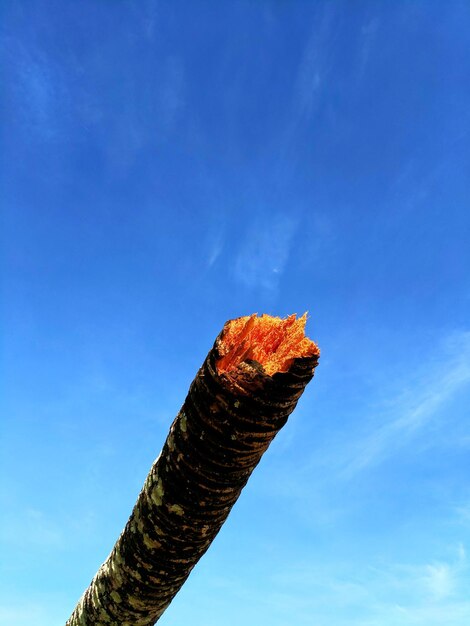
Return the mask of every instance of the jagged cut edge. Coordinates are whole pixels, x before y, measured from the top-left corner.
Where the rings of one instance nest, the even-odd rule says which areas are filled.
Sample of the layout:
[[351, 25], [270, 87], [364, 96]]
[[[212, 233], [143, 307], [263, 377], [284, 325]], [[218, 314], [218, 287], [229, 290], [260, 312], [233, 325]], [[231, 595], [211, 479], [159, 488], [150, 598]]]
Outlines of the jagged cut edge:
[[219, 373], [229, 373], [235, 370], [244, 361], [251, 360], [258, 362], [267, 374], [272, 375], [279, 372], [287, 372], [296, 358], [319, 356], [320, 351], [314, 342], [305, 336], [305, 328], [307, 317], [307, 313], [298, 318], [296, 313], [285, 318], [275, 317], [266, 314], [246, 316], [229, 321], [225, 326], [219, 342], [219, 358], [215, 364]]

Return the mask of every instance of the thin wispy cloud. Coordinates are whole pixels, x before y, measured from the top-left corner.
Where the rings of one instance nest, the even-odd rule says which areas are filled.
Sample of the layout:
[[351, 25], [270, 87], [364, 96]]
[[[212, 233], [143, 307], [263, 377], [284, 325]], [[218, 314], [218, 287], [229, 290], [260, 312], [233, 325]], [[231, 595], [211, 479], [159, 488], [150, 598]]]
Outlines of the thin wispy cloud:
[[149, 1], [140, 3], [139, 5], [135, 5], [135, 8], [138, 12], [141, 18], [143, 26], [143, 31], [146, 38], [150, 41], [154, 40], [158, 19], [158, 4], [156, 0], [149, 0]]
[[270, 292], [275, 292], [278, 288], [280, 281], [290, 254], [293, 238], [299, 224], [299, 218], [283, 215], [274, 215], [263, 221], [257, 220], [251, 224], [243, 242], [235, 262], [234, 273], [236, 280], [250, 288], [255, 288], [259, 287]]
[[[451, 334], [441, 342], [436, 342], [433, 361], [429, 355], [422, 357], [426, 365], [421, 371], [409, 373], [411, 381], [403, 378], [401, 385], [403, 391], [394, 394], [391, 390], [380, 391], [380, 399], [374, 402], [374, 415], [369, 415], [370, 408], [364, 409], [362, 404], [352, 409], [360, 415], [360, 420], [350, 423], [346, 430], [342, 430], [313, 454], [308, 456], [304, 464], [289, 469], [295, 478], [286, 479], [286, 484], [279, 485], [287, 497], [304, 498], [306, 488], [311, 499], [311, 474], [314, 470], [316, 485], [330, 485], [331, 481], [349, 481], [363, 472], [371, 470], [413, 446], [424, 450], [440, 445], [444, 441], [434, 433], [452, 419], [452, 412], [447, 415], [444, 410], [460, 394], [470, 390], [470, 331], [460, 331]], [[445, 445], [460, 449], [468, 444], [468, 440], [458, 432], [453, 437], [450, 425], [445, 437]], [[461, 518], [470, 518], [470, 507], [461, 504]]]
[[[243, 606], [250, 607], [253, 616], [269, 607], [275, 607], [281, 623], [291, 615], [296, 614], [296, 623], [304, 625], [315, 623], [339, 626], [439, 626], [443, 624], [455, 626], [466, 626], [470, 615], [470, 604], [465, 591], [470, 581], [470, 571], [462, 545], [456, 550], [452, 547], [448, 548], [449, 558], [445, 560], [416, 561], [388, 563], [373, 559], [350, 562], [340, 559], [325, 559], [325, 554], [320, 562], [311, 553], [300, 561], [283, 564], [282, 569], [275, 567], [270, 572], [263, 570], [261, 577], [266, 576], [266, 584], [262, 590], [250, 586], [241, 579], [229, 578], [224, 586], [228, 593], [232, 593]], [[450, 621], [443, 619], [447, 612]]]
[[310, 118], [314, 111], [323, 78], [322, 73], [323, 70], [320, 53], [320, 47], [313, 37], [307, 47], [304, 53], [304, 57], [299, 69], [298, 77], [296, 87], [296, 106], [299, 117], [303, 117]]
[[297, 122], [309, 120], [315, 113], [319, 100], [322, 86], [328, 72], [330, 63], [329, 58], [331, 51], [331, 44], [335, 11], [331, 5], [326, 5], [323, 9], [321, 16], [313, 28], [305, 48], [299, 65], [294, 92], [294, 106]]
[[178, 116], [184, 107], [184, 101], [185, 79], [184, 67], [181, 59], [175, 56], [170, 56], [165, 60], [158, 90], [158, 101], [159, 107], [160, 125], [167, 130], [172, 130]]
[[438, 563], [436, 564], [430, 564], [425, 567], [425, 571], [423, 577], [423, 582], [430, 595], [435, 599], [440, 599], [448, 597], [454, 592], [455, 586], [455, 574], [452, 567], [446, 563]]
[[447, 339], [447, 356], [443, 346], [442, 351], [442, 359], [433, 372], [427, 370], [416, 388], [388, 402], [386, 412], [388, 417], [376, 430], [352, 444], [348, 451], [343, 450], [341, 454], [343, 460], [342, 477], [350, 478], [358, 472], [383, 461], [411, 442], [429, 423], [440, 409], [453, 398], [455, 394], [470, 384], [470, 332], [460, 332]]
[[465, 526], [470, 529], [470, 500], [459, 504], [455, 509], [457, 515], [457, 519], [460, 524]]
[[219, 257], [223, 249], [223, 235], [224, 234], [220, 233], [214, 237], [212, 241], [211, 240], [209, 252], [207, 260], [207, 264], [209, 268], [213, 266]]
[[[185, 106], [185, 88], [186, 82], [184, 65], [178, 56], [168, 56], [157, 61], [152, 78], [154, 88], [150, 91], [144, 90], [138, 85], [130, 72], [123, 72], [123, 80], [126, 85], [126, 97], [123, 107], [113, 110], [112, 114], [108, 113], [104, 116], [105, 124], [100, 120], [99, 110], [104, 111], [110, 107], [106, 97], [100, 102], [95, 102], [90, 109], [93, 119], [103, 125], [100, 134], [109, 165], [114, 172], [119, 175], [126, 173], [135, 163], [139, 155], [146, 154], [147, 148], [165, 144], [175, 129]], [[141, 110], [152, 110], [152, 118], [145, 123]], [[87, 101], [84, 96], [80, 96], [81, 100]]]
[[293, 82], [289, 117], [279, 142], [278, 163], [278, 170], [277, 177], [282, 180], [289, 180], [293, 175], [298, 165], [299, 159], [299, 142], [303, 140], [303, 136], [306, 128], [310, 127], [321, 105], [326, 89], [328, 77], [332, 64], [331, 56], [333, 51], [334, 33], [336, 14], [335, 7], [330, 3], [318, 8], [307, 41], [303, 48]]
[[360, 32], [360, 36], [359, 59], [357, 67], [357, 75], [359, 82], [363, 79], [366, 72], [373, 47], [376, 40], [380, 24], [378, 17], [371, 17], [363, 25]]
[[30, 43], [24, 44], [16, 40], [6, 38], [4, 44], [6, 52], [5, 56], [8, 61], [10, 67], [15, 69], [12, 79], [6, 83], [8, 97], [12, 98], [13, 109], [20, 120], [23, 127], [30, 137], [43, 140], [52, 140], [60, 138], [62, 133], [61, 120], [67, 107], [69, 96], [65, 82], [58, 68], [42, 50]]
[[[360, 563], [350, 564], [329, 562], [325, 565], [300, 564], [272, 576], [273, 587], [281, 587], [286, 595], [291, 595], [294, 604], [296, 594], [304, 598], [308, 588], [311, 600], [311, 616], [322, 616], [329, 605], [336, 607], [335, 624], [399, 624], [406, 625], [431, 623], [439, 625], [439, 619], [447, 609], [459, 625], [465, 623], [464, 619], [470, 617], [470, 604], [466, 599], [465, 590], [470, 578], [470, 573], [463, 545], [459, 545], [457, 549], [449, 549], [450, 554], [448, 560], [419, 563]], [[356, 621], [351, 616], [351, 611], [362, 616]], [[436, 609], [436, 616], [429, 609], [430, 605]]]
[[226, 231], [227, 227], [225, 215], [224, 211], [222, 210], [214, 215], [210, 215], [206, 225], [206, 239], [204, 247], [205, 251], [206, 264], [209, 269], [217, 262], [223, 250], [227, 234]]
[[447, 548], [448, 556], [447, 560], [432, 560], [422, 563], [396, 563], [372, 568], [377, 580], [401, 597], [399, 601], [405, 612], [421, 611], [426, 604], [432, 603], [437, 606], [458, 601], [470, 578], [470, 570], [464, 545], [460, 543], [456, 546]]

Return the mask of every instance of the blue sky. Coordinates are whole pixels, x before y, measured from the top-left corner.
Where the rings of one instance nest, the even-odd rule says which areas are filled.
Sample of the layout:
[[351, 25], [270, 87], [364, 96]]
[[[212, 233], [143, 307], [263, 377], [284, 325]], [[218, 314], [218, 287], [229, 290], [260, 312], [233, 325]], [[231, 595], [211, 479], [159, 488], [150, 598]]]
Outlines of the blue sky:
[[470, 7], [466, 1], [380, 2], [167, 2], [33, 1], [2, 3], [2, 317], [0, 620], [1, 626], [61, 626], [116, 540], [191, 381], [225, 320], [254, 312], [282, 315], [309, 310], [308, 333], [323, 350], [317, 373], [295, 412], [257, 469], [224, 528], [160, 622], [162, 626], [265, 624], [276, 626], [467, 626], [470, 620], [470, 413], [470, 38]]

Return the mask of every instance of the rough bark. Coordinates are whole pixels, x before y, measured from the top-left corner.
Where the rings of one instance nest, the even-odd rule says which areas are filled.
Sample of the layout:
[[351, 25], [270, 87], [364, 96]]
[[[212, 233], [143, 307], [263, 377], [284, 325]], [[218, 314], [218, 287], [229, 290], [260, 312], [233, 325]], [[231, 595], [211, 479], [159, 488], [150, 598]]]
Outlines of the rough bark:
[[184, 404], [172, 425], [161, 453], [151, 469], [125, 528], [104, 564], [100, 568], [67, 622], [67, 626], [151, 626], [158, 620], [218, 532], [256, 465], [274, 437], [288, 419], [305, 387], [312, 377], [319, 355], [294, 359], [287, 372], [267, 375], [259, 363], [249, 360], [240, 364], [234, 374], [219, 373], [215, 364], [219, 358], [220, 335], [192, 384]]

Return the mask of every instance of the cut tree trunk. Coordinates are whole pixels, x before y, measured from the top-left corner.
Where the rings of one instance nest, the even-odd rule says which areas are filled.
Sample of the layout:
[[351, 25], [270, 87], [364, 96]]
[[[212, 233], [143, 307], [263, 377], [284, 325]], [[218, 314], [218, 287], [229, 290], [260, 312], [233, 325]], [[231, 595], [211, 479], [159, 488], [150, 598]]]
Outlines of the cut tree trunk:
[[128, 522], [106, 561], [100, 568], [67, 622], [67, 626], [151, 626], [158, 620], [220, 529], [251, 473], [274, 437], [288, 419], [305, 387], [312, 377], [319, 358], [319, 349], [304, 335], [305, 319], [292, 316], [284, 320], [263, 315], [240, 318], [227, 323], [204, 362], [190, 388], [187, 398], [172, 425], [160, 455], [151, 468]]

